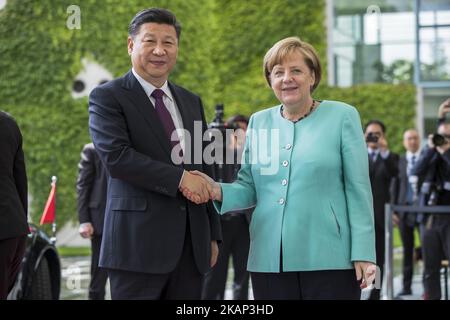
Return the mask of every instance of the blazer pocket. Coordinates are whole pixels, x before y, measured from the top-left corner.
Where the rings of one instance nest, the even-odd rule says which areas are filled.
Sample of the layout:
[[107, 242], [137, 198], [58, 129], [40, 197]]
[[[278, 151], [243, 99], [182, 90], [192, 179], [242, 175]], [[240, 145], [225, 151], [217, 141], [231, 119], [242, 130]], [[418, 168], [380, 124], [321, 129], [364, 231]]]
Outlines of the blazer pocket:
[[147, 200], [144, 198], [134, 198], [130, 197], [130, 198], [121, 197], [119, 198], [111, 198], [111, 210], [116, 211], [145, 211], [147, 208]]
[[337, 232], [340, 238], [341, 236], [341, 228], [335, 212], [331, 203], [330, 202], [330, 207], [332, 216], [335, 223]]

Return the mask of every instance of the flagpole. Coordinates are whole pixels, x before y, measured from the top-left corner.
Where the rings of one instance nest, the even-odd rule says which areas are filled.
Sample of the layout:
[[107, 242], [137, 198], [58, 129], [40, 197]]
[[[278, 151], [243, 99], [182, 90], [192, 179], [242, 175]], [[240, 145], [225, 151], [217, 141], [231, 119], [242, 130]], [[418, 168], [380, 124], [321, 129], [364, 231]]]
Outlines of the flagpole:
[[[51, 242], [54, 246], [56, 242], [56, 214], [52, 224], [52, 237], [50, 239]], [[56, 186], [57, 178], [56, 176], [52, 176], [52, 187], [55, 186]], [[55, 213], [56, 211], [56, 192], [55, 194]]]

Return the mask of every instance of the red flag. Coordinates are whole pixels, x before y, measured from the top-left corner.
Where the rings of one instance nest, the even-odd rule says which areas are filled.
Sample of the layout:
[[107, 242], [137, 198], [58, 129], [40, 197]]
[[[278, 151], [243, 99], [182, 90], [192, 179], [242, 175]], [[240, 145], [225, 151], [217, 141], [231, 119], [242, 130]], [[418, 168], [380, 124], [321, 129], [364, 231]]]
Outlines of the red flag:
[[56, 193], [56, 179], [54, 179], [52, 183], [52, 187], [49, 196], [44, 210], [40, 221], [40, 225], [45, 224], [53, 223], [55, 219], [55, 211], [56, 207], [55, 203]]

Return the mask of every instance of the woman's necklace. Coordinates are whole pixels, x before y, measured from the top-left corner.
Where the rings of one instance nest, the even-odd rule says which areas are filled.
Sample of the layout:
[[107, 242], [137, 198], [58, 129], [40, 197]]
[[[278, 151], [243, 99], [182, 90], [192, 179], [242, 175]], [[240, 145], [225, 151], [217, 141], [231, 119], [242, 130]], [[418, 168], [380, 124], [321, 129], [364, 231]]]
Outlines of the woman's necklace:
[[[295, 120], [289, 120], [295, 123], [305, 118], [311, 114], [314, 110], [316, 106], [315, 103], [317, 101], [313, 99], [313, 100], [312, 104], [308, 112], [299, 118]], [[284, 106], [282, 105], [281, 109], [281, 113], [282, 117], [286, 119], [286, 118], [283, 113], [284, 110]]]

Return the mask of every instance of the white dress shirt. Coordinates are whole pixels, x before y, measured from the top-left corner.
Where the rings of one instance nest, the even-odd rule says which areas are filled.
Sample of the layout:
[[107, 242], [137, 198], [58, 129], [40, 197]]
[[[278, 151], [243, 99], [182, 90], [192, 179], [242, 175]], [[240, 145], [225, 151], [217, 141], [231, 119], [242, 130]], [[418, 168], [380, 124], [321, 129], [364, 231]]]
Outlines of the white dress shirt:
[[[180, 141], [180, 145], [184, 155], [185, 153], [185, 143], [184, 128], [181, 115], [171, 92], [168, 86], [167, 80], [160, 89], [166, 94], [163, 97], [163, 101], [171, 116]], [[144, 79], [132, 68], [132, 72], [133, 74], [141, 85], [152, 104], [155, 108], [155, 99], [151, 95], [154, 90], [157, 89], [156, 87]], [[179, 185], [180, 186], [184, 176], [185, 169], [182, 176], [180, 180]]]

